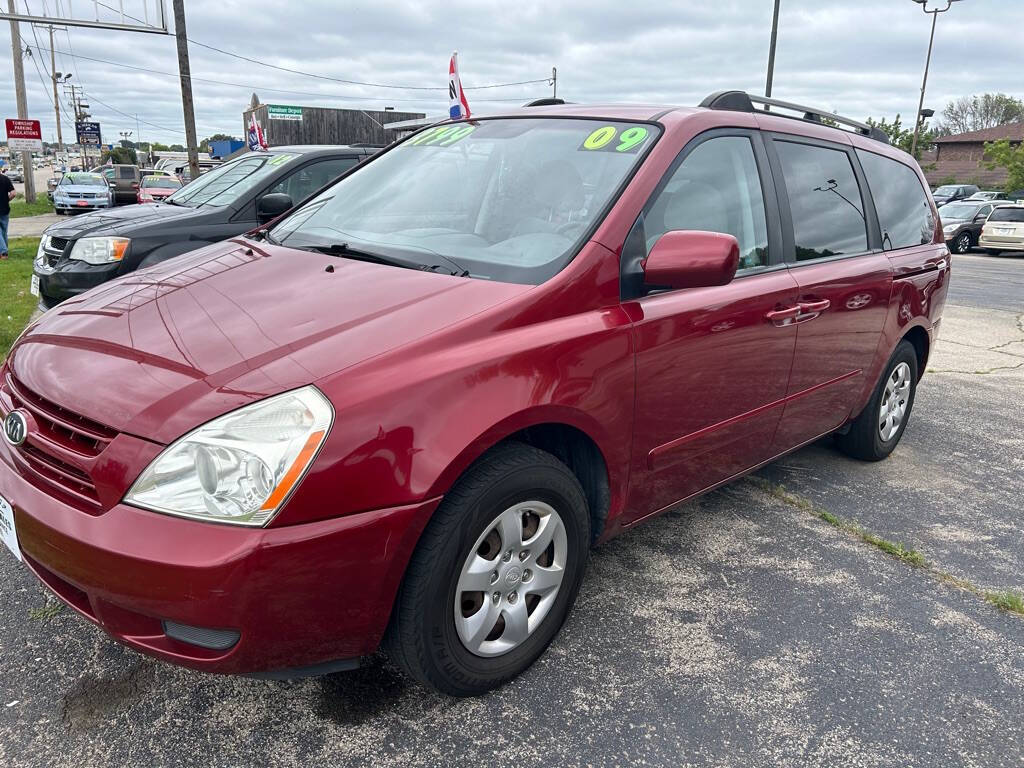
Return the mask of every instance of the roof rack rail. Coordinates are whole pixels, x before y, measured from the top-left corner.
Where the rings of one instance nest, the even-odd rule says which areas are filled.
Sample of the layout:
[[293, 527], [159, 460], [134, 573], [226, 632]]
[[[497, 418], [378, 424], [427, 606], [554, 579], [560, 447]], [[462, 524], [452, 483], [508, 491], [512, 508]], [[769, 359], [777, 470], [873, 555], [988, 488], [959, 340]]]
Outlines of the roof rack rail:
[[563, 99], [550, 97], [542, 98], [527, 103], [522, 106], [527, 107], [550, 106], [559, 105], [563, 105], [567, 103]]
[[823, 118], [853, 128], [857, 133], [887, 144], [890, 143], [888, 135], [878, 128], [831, 112], [780, 100], [758, 96], [753, 96], [738, 90], [718, 91], [705, 98], [699, 106], [712, 109], [751, 112], [768, 110], [755, 110], [754, 103], [804, 113], [800, 118], [790, 115], [780, 115], [778, 116], [818, 123], [824, 123]]

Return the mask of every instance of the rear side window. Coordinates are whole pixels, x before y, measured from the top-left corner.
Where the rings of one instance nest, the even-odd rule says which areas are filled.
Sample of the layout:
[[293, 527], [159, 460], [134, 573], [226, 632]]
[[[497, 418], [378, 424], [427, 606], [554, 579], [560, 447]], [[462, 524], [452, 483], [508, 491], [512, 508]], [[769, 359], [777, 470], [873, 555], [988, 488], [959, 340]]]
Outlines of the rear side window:
[[724, 136], [707, 140], [692, 150], [649, 206], [643, 219], [648, 253], [660, 236], [670, 230], [696, 230], [724, 233], [735, 236], [740, 246], [740, 269], [767, 265], [768, 243], [765, 208], [758, 171], [752, 146], [748, 137]]
[[356, 164], [358, 159], [354, 157], [332, 158], [309, 164], [296, 171], [277, 182], [268, 192], [288, 194], [296, 205], [300, 202]]
[[988, 220], [990, 222], [1009, 222], [1020, 223], [1024, 222], [1024, 208], [1007, 206], [1000, 206], [993, 211]]
[[849, 156], [844, 151], [785, 141], [776, 141], [775, 146], [780, 160], [792, 214], [797, 261], [864, 252], [868, 247], [865, 215], [860, 191]]
[[857, 154], [865, 174], [874, 202], [882, 233], [883, 247], [887, 250], [916, 246], [930, 243], [934, 237], [935, 220], [927, 195], [917, 175], [911, 168], [897, 161], [867, 151], [857, 150]]

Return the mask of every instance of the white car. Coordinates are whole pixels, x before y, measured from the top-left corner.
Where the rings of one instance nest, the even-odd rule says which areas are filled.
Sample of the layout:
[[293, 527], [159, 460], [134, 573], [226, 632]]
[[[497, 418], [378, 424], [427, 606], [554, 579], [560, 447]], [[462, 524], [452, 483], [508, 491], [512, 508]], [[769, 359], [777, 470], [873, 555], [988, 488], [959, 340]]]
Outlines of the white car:
[[1003, 251], [1024, 251], [1024, 205], [1000, 205], [992, 211], [983, 227], [978, 245], [989, 254], [996, 255]]

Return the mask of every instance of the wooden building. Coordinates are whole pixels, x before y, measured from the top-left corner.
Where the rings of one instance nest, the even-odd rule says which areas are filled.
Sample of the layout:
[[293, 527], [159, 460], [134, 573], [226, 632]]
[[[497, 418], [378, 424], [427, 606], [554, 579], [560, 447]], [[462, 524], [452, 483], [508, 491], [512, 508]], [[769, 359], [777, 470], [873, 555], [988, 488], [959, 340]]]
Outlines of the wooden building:
[[271, 104], [262, 104], [254, 94], [253, 101], [242, 116], [243, 135], [247, 132], [251, 116], [254, 112], [265, 134], [268, 146], [305, 145], [339, 145], [364, 143], [386, 145], [396, 138], [395, 133], [382, 128], [388, 123], [422, 118], [424, 114], [383, 110], [342, 109]]

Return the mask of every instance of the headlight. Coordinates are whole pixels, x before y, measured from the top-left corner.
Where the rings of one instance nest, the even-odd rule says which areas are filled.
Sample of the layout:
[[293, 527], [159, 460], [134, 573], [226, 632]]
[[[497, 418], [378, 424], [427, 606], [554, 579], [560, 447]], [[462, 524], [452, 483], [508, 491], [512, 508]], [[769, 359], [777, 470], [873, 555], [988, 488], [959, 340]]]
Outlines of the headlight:
[[122, 260], [131, 241], [125, 238], [99, 237], [88, 237], [76, 241], [69, 256], [70, 260], [76, 260], [95, 265], [110, 263]]
[[315, 457], [333, 422], [333, 409], [322, 393], [312, 385], [252, 404], [213, 420], [181, 438], [166, 449], [149, 465], [125, 496], [125, 503], [159, 512], [191, 518], [251, 526], [262, 526], [270, 520], [297, 486]]
[[35, 260], [36, 264], [43, 265], [45, 262], [46, 256], [45, 258], [44, 246], [49, 243], [50, 237], [44, 234], [40, 239], [37, 249]]
[[943, 232], [947, 234], [951, 233], [956, 230], [960, 226], [957, 224], [951, 224], [943, 227]]

